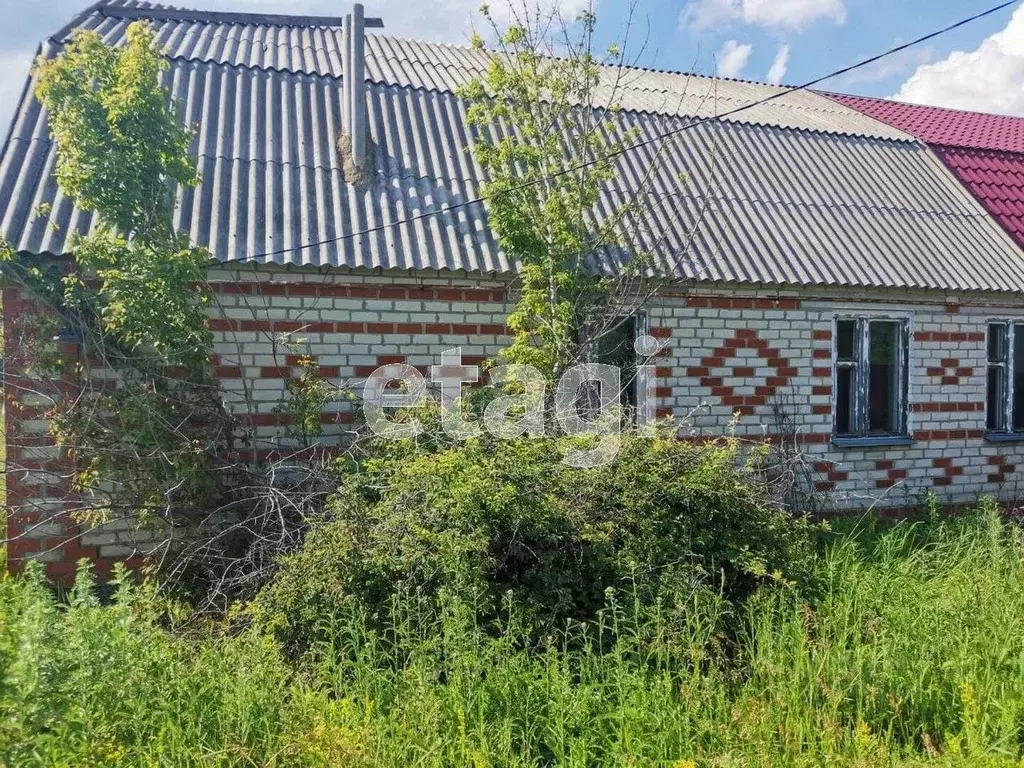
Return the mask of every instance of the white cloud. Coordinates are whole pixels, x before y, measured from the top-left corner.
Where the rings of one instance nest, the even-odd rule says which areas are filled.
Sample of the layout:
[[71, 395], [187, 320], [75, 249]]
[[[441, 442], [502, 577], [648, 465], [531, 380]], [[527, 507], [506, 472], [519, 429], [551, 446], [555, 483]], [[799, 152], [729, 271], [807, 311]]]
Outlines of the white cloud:
[[846, 20], [846, 10], [843, 0], [743, 0], [743, 18], [748, 23], [778, 28], [803, 29], [819, 19], [830, 19], [840, 25]]
[[691, 28], [697, 30], [707, 29], [736, 20], [742, 17], [742, 11], [739, 0], [693, 0], [681, 10], [679, 18], [679, 27], [684, 28]]
[[1020, 116], [1024, 116], [1024, 4], [1014, 12], [1006, 28], [984, 40], [975, 51], [954, 51], [946, 59], [919, 67], [892, 98], [908, 102]]
[[700, 30], [735, 21], [777, 29], [788, 29], [801, 30], [820, 19], [830, 19], [839, 24], [845, 23], [846, 11], [844, 0], [692, 0], [681, 12], [679, 20], [680, 26]]
[[719, 77], [736, 78], [741, 76], [752, 52], [752, 44], [741, 44], [734, 40], [728, 40], [721, 47], [716, 57], [717, 65], [717, 73]]
[[774, 84], [778, 84], [782, 82], [787, 72], [790, 53], [790, 46], [784, 43], [779, 49], [775, 57], [767, 74], [767, 82]]

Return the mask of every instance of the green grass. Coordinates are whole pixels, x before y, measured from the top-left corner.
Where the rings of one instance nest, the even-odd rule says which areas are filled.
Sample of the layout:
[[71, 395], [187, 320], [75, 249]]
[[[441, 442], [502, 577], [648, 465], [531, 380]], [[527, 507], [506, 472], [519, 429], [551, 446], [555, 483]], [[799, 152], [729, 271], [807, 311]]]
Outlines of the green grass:
[[801, 590], [764, 592], [736, 613], [704, 589], [675, 597], [687, 610], [633, 604], [626, 595], [613, 598], [599, 621], [532, 644], [513, 625], [486, 632], [473, 624], [472, 612], [455, 603], [437, 617], [412, 598], [392, 607], [384, 631], [373, 631], [358, 610], [341, 606], [326, 620], [328, 640], [300, 662], [285, 663], [271, 640], [248, 633], [229, 635], [212, 627], [171, 634], [160, 628], [156, 600], [145, 590], [123, 585], [115, 606], [101, 607], [83, 587], [61, 605], [39, 583], [9, 579], [0, 584], [0, 762], [10, 766], [52, 765], [619, 766], [1019, 765], [1024, 754], [1024, 568], [1018, 531], [987, 513], [956, 522], [900, 525], [869, 540], [847, 535], [830, 546], [817, 564], [818, 579]]

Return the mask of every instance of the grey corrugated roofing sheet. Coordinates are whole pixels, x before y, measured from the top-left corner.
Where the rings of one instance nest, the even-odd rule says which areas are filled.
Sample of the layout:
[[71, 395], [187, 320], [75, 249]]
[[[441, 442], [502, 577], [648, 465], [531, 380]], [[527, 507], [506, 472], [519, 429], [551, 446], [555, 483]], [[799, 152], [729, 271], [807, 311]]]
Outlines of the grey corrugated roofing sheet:
[[[286, 16], [279, 25], [201, 21], [163, 20], [156, 18], [150, 22], [157, 34], [157, 41], [168, 57], [316, 75], [342, 76], [340, 27], [314, 26], [300, 27], [285, 23]], [[606, 67], [600, 71], [610, 99], [624, 109], [687, 116], [711, 116], [779, 94], [786, 89], [779, 86], [635, 68], [625, 70]], [[368, 34], [366, 48], [366, 78], [372, 82], [438, 90], [453, 91], [487, 71], [489, 54], [470, 48]], [[798, 91], [727, 118], [732, 121], [874, 137], [912, 140], [907, 134], [811, 91]], [[98, 31], [109, 44], [121, 44], [131, 20], [117, 16], [121, 7], [147, 7], [146, 3], [117, 1], [87, 14], [80, 25]]]
[[[409, 217], [475, 199], [484, 177], [467, 150], [474, 140], [465, 122], [465, 105], [450, 91], [480, 52], [370, 35], [369, 125], [374, 144], [372, 183], [362, 191], [347, 183], [333, 145], [341, 127], [341, 83], [334, 68], [339, 42], [334, 28], [158, 21], [161, 39], [173, 53], [165, 81], [188, 124], [197, 128], [193, 149], [203, 178], [198, 188], [177, 194], [176, 226], [223, 261], [250, 260], [295, 265], [430, 269], [498, 273], [513, 269], [495, 242], [481, 202], [409, 222]], [[607, 187], [593, 215], [603, 217], [635, 192], [637, 179], [651, 178], [645, 216], [630, 219], [631, 242], [681, 278], [796, 285], [834, 285], [1011, 291], [1024, 289], [1024, 255], [924, 146], [875, 129], [873, 120], [858, 134], [846, 109], [813, 94], [790, 94], [752, 119], [706, 123], [619, 157], [617, 178]], [[63, 254], [73, 233], [87, 231], [92, 219], [61, 194], [52, 176], [55, 156], [42, 108], [31, 97], [22, 104], [0, 163], [0, 231], [19, 251]], [[686, 125], [689, 118], [652, 106], [647, 111], [625, 110], [620, 118], [647, 138]], [[681, 75], [640, 71], [634, 92], [655, 100], [672, 91]], [[773, 87], [703, 79], [730, 93], [730, 108]], [[86, 22], [115, 42], [124, 26], [109, 10], [86, 16]], [[41, 202], [52, 207], [47, 219], [33, 217]], [[61, 41], [45, 44], [43, 55], [55, 55]], [[818, 110], [817, 99], [832, 105]]]

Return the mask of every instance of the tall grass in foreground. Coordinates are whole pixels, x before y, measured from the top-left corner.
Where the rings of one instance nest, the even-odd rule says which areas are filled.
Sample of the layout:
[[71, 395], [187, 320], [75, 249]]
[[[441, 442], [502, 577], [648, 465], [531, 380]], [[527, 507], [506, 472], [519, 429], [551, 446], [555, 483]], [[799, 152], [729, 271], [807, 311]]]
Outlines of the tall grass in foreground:
[[742, 609], [732, 609], [703, 588], [672, 598], [680, 604], [636, 605], [627, 594], [613, 595], [598, 621], [537, 642], [516, 629], [514, 617], [500, 632], [475, 626], [470, 607], [453, 601], [439, 617], [413, 598], [393, 606], [385, 633], [372, 631], [367, 617], [344, 605], [324, 619], [327, 639], [300, 664], [289, 668], [269, 640], [251, 634], [181, 638], [159, 629], [151, 597], [125, 583], [113, 607], [99, 607], [85, 582], [61, 608], [38, 582], [9, 580], [0, 584], [0, 760], [9, 765], [640, 766], [1017, 765], [1024, 754], [1024, 571], [1018, 532], [985, 511], [970, 519], [939, 524], [900, 525], [865, 544], [850, 536], [829, 547], [818, 563], [818, 581], [794, 591], [763, 592]]

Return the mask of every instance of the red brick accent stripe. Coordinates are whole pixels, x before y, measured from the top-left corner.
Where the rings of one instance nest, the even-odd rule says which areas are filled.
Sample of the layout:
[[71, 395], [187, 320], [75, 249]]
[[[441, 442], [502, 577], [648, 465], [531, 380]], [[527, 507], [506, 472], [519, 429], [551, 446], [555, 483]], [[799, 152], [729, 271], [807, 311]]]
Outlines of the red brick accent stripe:
[[984, 430], [978, 429], [959, 429], [957, 430], [919, 430], [914, 433], [913, 438], [916, 441], [936, 441], [951, 440], [980, 439], [984, 437]]
[[507, 294], [503, 288], [469, 288], [446, 286], [416, 285], [404, 286], [367, 284], [339, 284], [332, 282], [315, 283], [305, 282], [215, 282], [208, 285], [214, 293], [229, 295], [280, 296], [323, 298], [410, 299], [479, 302], [504, 302]]
[[799, 309], [801, 300], [790, 298], [771, 299], [710, 297], [688, 296], [687, 301], [687, 306], [693, 308], [732, 309], [750, 309], [769, 310], [778, 309], [782, 310], [791, 309]]
[[[239, 417], [239, 423], [253, 427], [268, 426], [272, 427], [289, 425], [294, 422], [293, 415], [284, 413], [266, 413], [262, 414], [255, 414]], [[326, 424], [352, 424], [355, 420], [355, 413], [351, 411], [325, 412], [320, 415], [320, 422]]]
[[338, 321], [314, 321], [306, 322], [286, 320], [241, 320], [225, 318], [212, 318], [209, 322], [209, 327], [215, 331], [227, 331], [281, 333], [303, 332], [312, 333], [361, 333], [411, 335], [417, 334], [434, 335], [510, 335], [510, 331], [503, 325], [493, 324], [402, 323], [390, 323]]
[[945, 413], [968, 412], [980, 412], [984, 410], [985, 406], [984, 402], [926, 402], [911, 404], [911, 408], [914, 412], [925, 413]]
[[918, 331], [914, 333], [914, 340], [920, 342], [984, 342], [985, 338], [985, 332], [934, 332]]

